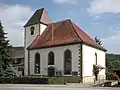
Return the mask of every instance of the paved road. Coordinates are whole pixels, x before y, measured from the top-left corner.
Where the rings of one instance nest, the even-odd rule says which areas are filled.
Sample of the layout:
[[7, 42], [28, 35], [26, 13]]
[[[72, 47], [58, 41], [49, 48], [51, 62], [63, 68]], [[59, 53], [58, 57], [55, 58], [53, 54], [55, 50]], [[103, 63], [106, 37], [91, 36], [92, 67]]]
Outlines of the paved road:
[[96, 87], [91, 87], [87, 85], [71, 85], [73, 84], [69, 85], [25, 85], [21, 84], [23, 85], [18, 84], [14, 85], [16, 84], [9, 84], [11, 85], [7, 84], [0, 84], [0, 90], [120, 90], [120, 88], [108, 88], [98, 87], [100, 88]]

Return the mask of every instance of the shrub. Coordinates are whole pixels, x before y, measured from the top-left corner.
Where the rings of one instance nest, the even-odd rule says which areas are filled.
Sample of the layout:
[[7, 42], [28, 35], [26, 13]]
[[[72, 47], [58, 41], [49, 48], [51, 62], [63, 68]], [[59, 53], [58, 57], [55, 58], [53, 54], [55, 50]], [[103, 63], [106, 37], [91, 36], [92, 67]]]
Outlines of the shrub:
[[10, 84], [48, 84], [48, 78], [39, 78], [25, 77], [10, 77], [12, 78], [7, 77], [5, 78], [1, 77], [0, 80], [0, 84], [7, 84], [5, 83]]
[[44, 77], [48, 77], [45, 75], [36, 74], [32, 74], [28, 77], [41, 77], [39, 78]]
[[23, 76], [17, 77], [10, 77], [12, 78], [8, 77], [0, 77], [0, 84], [6, 84], [4, 83], [9, 84], [59, 84], [74, 83], [79, 83], [80, 81], [80, 76], [64, 76], [52, 77], [42, 76], [41, 78], [41, 75], [30, 75], [32, 76], [27, 76], [21, 77]]

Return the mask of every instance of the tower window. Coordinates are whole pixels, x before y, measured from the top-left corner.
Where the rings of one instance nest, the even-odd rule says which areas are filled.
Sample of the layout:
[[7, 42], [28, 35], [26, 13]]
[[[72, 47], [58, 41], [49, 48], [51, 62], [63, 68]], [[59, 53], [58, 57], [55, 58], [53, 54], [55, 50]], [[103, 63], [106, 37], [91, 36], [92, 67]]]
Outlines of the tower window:
[[31, 34], [32, 35], [34, 35], [34, 27], [32, 27], [30, 28]]

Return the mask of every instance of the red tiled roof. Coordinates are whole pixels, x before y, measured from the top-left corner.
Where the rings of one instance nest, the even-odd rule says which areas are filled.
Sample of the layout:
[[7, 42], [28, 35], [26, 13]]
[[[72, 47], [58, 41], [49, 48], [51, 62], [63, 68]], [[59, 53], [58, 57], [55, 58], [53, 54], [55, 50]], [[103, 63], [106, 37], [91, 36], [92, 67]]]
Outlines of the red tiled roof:
[[70, 20], [68, 20], [70, 19], [54, 23], [48, 25], [46, 29], [41, 36], [39, 34], [32, 43], [28, 48], [28, 49], [32, 49], [45, 47], [49, 47], [59, 45], [69, 44], [78, 43], [82, 42], [88, 45], [98, 48], [102, 50], [106, 50], [103, 47], [98, 44], [87, 34], [82, 30], [74, 23]]

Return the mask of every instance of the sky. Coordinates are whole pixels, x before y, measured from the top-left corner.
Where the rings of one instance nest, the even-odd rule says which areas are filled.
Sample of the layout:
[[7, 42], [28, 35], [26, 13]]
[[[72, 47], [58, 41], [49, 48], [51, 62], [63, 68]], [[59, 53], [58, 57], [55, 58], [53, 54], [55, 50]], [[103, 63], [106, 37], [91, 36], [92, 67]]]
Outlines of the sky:
[[5, 32], [9, 33], [8, 34], [7, 36], [10, 41], [10, 44], [14, 46], [23, 46], [24, 40], [24, 29], [23, 27], [28, 20], [36, 10], [45, 7], [48, 12], [50, 18], [55, 22], [62, 20], [69, 19], [70, 19], [75, 23], [83, 30], [86, 32], [93, 38], [96, 36], [101, 39], [103, 47], [105, 47], [108, 51], [106, 52], [113, 53], [120, 53], [120, 0], [0, 0], [0, 19], [4, 27]]

